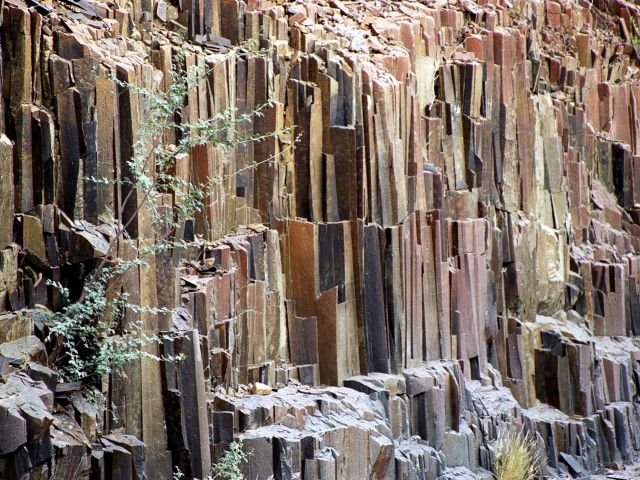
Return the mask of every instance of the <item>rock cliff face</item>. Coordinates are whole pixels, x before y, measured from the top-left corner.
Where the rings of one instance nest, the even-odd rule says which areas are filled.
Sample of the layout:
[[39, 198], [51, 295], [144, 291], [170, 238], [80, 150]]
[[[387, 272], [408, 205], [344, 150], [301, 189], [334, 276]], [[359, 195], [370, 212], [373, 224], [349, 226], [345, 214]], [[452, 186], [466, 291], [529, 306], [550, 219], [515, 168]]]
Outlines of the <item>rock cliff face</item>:
[[[637, 43], [640, 9], [630, 1], [328, 1], [202, 0], [125, 2], [5, 0], [1, 3], [0, 204], [0, 423], [0, 479], [170, 479], [176, 466], [189, 478], [204, 478], [234, 438], [242, 437], [251, 457], [243, 467], [247, 479], [489, 479], [497, 431], [505, 424], [525, 425], [548, 455], [546, 474], [581, 478], [598, 469], [637, 461], [640, 451], [640, 229], [640, 90]], [[127, 366], [127, 377], [104, 377], [105, 411], [86, 399], [77, 384], [59, 381], [46, 344], [42, 309], [60, 309], [62, 298], [45, 280], [55, 280], [77, 294], [96, 261], [108, 254], [108, 211], [119, 221], [131, 220], [128, 232], [139, 246], [150, 239], [148, 214], [122, 207], [121, 183], [150, 104], [121, 82], [164, 91], [174, 62], [203, 66], [208, 73], [189, 94], [181, 117], [197, 122], [236, 107], [236, 116], [262, 107], [264, 115], [241, 125], [245, 134], [258, 135], [289, 128], [278, 136], [225, 151], [209, 145], [195, 148], [174, 166], [186, 181], [222, 177], [201, 215], [185, 220], [184, 237], [216, 241], [215, 247], [157, 254], [152, 265], [126, 273], [121, 286], [146, 306], [174, 309], [174, 316], [127, 312], [127, 321], [140, 320], [146, 332], [181, 330], [183, 337], [158, 347], [158, 353], [185, 355], [178, 364], [141, 359]], [[233, 45], [254, 41], [269, 54], [253, 56]], [[90, 176], [109, 178], [113, 183], [95, 184]], [[177, 40], [184, 29], [188, 43]]]

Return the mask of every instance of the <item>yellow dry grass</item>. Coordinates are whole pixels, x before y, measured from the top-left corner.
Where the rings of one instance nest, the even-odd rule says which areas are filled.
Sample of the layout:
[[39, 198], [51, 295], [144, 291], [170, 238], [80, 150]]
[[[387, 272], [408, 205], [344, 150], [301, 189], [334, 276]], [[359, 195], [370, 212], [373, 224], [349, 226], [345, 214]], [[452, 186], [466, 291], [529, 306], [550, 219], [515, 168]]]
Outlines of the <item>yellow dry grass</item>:
[[544, 465], [545, 460], [533, 437], [527, 431], [526, 435], [522, 430], [511, 427], [502, 429], [498, 436], [495, 453], [494, 473], [496, 480], [535, 480]]

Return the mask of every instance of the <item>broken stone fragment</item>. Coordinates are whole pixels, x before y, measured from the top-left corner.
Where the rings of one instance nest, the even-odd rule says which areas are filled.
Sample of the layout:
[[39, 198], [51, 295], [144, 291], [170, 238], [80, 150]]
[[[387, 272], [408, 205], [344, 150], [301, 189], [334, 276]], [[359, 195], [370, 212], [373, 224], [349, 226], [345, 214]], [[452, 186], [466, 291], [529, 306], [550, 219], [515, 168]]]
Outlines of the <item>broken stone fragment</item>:
[[50, 412], [53, 405], [53, 395], [42, 382], [33, 381], [21, 372], [8, 377], [4, 383], [0, 385], [0, 456], [12, 452], [28, 443], [31, 447], [41, 444], [42, 449], [38, 448], [39, 453], [45, 461], [50, 456], [47, 452], [49, 429], [54, 419]]
[[20, 236], [20, 242], [23, 250], [34, 256], [37, 261], [44, 263], [46, 259], [45, 247], [42, 224], [41, 220], [37, 217], [31, 215], [22, 214], [16, 215], [16, 219], [18, 227], [18, 232]]
[[39, 338], [33, 335], [29, 335], [20, 339], [5, 343], [0, 344], [0, 356], [24, 362], [35, 362], [43, 365], [47, 365], [48, 359], [45, 346]]
[[33, 334], [34, 323], [32, 317], [19, 312], [15, 313], [9, 313], [0, 315], [0, 344], [17, 340], [21, 338], [29, 336]]
[[268, 385], [258, 382], [257, 382], [252, 385], [252, 392], [253, 394], [262, 395], [267, 395], [271, 393], [272, 392], [272, 388]]
[[168, 18], [167, 15], [167, 3], [163, 0], [159, 0], [156, 5], [156, 14], [159, 19], [164, 22], [166, 22]]
[[[121, 433], [113, 433], [102, 438], [101, 443], [105, 446], [105, 450], [111, 449], [113, 453], [114, 458], [118, 457], [118, 469], [124, 472], [125, 464], [130, 463], [132, 469], [131, 472], [134, 480], [145, 480], [145, 444], [134, 436]], [[129, 454], [130, 459], [126, 460], [118, 453], [123, 450]]]
[[81, 228], [75, 228], [71, 231], [70, 250], [69, 260], [73, 263], [80, 263], [92, 259], [104, 257], [108, 253], [110, 246], [108, 241], [98, 229], [99, 228], [86, 222]]
[[52, 443], [54, 447], [54, 456], [52, 470], [52, 478], [76, 478], [84, 480], [88, 480], [91, 466], [88, 454], [89, 443], [80, 426], [69, 416], [59, 414], [55, 416], [51, 431]]
[[87, 438], [91, 441], [95, 441], [96, 436], [101, 429], [101, 419], [103, 412], [99, 405], [96, 401], [92, 401], [86, 398], [79, 392], [74, 392], [71, 396], [71, 401], [77, 413], [76, 418], [79, 418], [79, 423]]
[[27, 424], [27, 434], [29, 441], [41, 439], [45, 434], [53, 421], [53, 416], [44, 408], [44, 404], [40, 401], [34, 400], [38, 397], [23, 398], [26, 396], [24, 394], [20, 400], [20, 411]]
[[23, 445], [27, 442], [27, 422], [23, 417], [16, 403], [16, 397], [9, 397], [11, 398], [0, 399], [0, 455], [4, 455], [13, 452]]
[[37, 398], [42, 404], [42, 408], [48, 411], [53, 411], [53, 406], [54, 394], [43, 382], [32, 379], [24, 373], [20, 372], [9, 376], [0, 387], [0, 397], [5, 398], [14, 396], [20, 399], [19, 405], [23, 402], [39, 403], [33, 399]]
[[38, 363], [31, 362], [27, 362], [26, 365], [27, 370], [27, 374], [32, 380], [41, 382], [52, 392], [56, 392], [56, 386], [58, 379], [58, 373], [54, 371], [49, 368]]

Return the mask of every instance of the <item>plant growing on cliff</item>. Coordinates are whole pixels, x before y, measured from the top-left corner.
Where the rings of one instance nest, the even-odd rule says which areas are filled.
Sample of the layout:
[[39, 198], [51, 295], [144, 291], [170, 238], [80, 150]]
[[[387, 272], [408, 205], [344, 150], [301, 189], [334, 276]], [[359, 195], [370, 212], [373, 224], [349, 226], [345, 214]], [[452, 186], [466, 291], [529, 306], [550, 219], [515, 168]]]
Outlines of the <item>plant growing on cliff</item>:
[[[241, 470], [241, 464], [247, 462], [250, 453], [244, 450], [243, 445], [243, 440], [239, 439], [231, 443], [219, 461], [213, 466], [211, 474], [205, 480], [245, 480]], [[185, 480], [185, 474], [176, 466], [172, 480]]]
[[220, 460], [213, 466], [212, 473], [207, 480], [245, 480], [240, 468], [242, 463], [246, 463], [249, 455], [250, 454], [243, 449], [243, 442], [241, 438], [239, 440], [232, 442]]
[[537, 445], [533, 436], [513, 427], [505, 427], [499, 433], [495, 448], [494, 473], [496, 480], [535, 480], [544, 465], [544, 458], [540, 450]]
[[[227, 174], [194, 181], [187, 175], [178, 173], [177, 164], [189, 156], [195, 148], [206, 146], [228, 153], [238, 146], [261, 141], [285, 133], [289, 130], [243, 135], [240, 128], [263, 114], [271, 104], [267, 102], [244, 114], [232, 107], [205, 119], [187, 121], [183, 115], [189, 93], [207, 78], [209, 72], [202, 65], [185, 68], [182, 48], [178, 44], [168, 88], [164, 91], [149, 89], [110, 76], [120, 89], [120, 94], [135, 94], [147, 105], [144, 122], [139, 126], [131, 157], [126, 164], [126, 173], [116, 179], [88, 177], [89, 181], [118, 189], [121, 193], [117, 214], [128, 211], [125, 219], [109, 211], [111, 232], [108, 251], [87, 277], [80, 298], [71, 298], [70, 291], [58, 282], [48, 281], [49, 285], [59, 290], [66, 305], [60, 310], [46, 313], [46, 323], [49, 327], [49, 339], [54, 346], [51, 359], [57, 363], [64, 378], [96, 384], [106, 374], [124, 375], [127, 363], [146, 357], [156, 360], [174, 360], [180, 357], [161, 357], [153, 344], [161, 344], [167, 335], [143, 328], [142, 316], [170, 315], [173, 311], [134, 300], [123, 284], [123, 278], [138, 268], [141, 277], [155, 255], [165, 252], [209, 245], [215, 240], [197, 238], [185, 241], [183, 233], [185, 222], [202, 212], [220, 184], [232, 177], [261, 164], [275, 161], [285, 150]], [[141, 217], [145, 219], [136, 239], [129, 237], [129, 227]], [[241, 54], [248, 56], [266, 54], [251, 47], [240, 46]], [[167, 197], [174, 199], [171, 206], [163, 206]], [[122, 251], [130, 252], [123, 257]]]
[[[139, 324], [135, 322], [125, 327], [121, 321], [126, 309], [142, 311], [165, 310], [129, 304], [127, 292], [120, 292], [108, 299], [109, 282], [141, 263], [133, 261], [126, 261], [115, 267], [102, 267], [93, 277], [89, 286], [85, 287], [81, 301], [71, 302], [58, 312], [46, 312], [45, 317], [50, 326], [49, 336], [57, 341], [52, 358], [60, 364], [60, 370], [66, 380], [85, 380], [93, 383], [101, 376], [111, 374], [124, 375], [124, 367], [129, 362], [145, 356], [156, 359], [160, 358], [142, 350], [147, 343], [161, 340], [160, 336], [150, 335], [142, 330]], [[52, 282], [53, 286], [59, 289], [65, 299], [69, 299], [68, 290]]]

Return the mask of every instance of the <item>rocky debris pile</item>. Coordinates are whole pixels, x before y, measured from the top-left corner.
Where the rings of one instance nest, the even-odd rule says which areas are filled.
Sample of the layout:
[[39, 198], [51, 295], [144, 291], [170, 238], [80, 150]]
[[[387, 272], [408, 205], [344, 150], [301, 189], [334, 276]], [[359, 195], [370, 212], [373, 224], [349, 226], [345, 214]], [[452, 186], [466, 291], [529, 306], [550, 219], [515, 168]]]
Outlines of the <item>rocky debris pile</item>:
[[456, 363], [430, 362], [423, 366], [403, 371], [402, 375], [374, 374], [346, 379], [343, 387], [286, 387], [261, 395], [240, 395], [216, 394], [209, 400], [213, 424], [220, 433], [214, 440], [214, 451], [222, 451], [233, 438], [242, 438], [245, 447], [252, 455], [244, 471], [247, 478], [370, 478], [424, 478], [430, 480], [456, 478], [492, 478], [490, 472], [499, 429], [522, 425], [534, 433], [537, 443], [549, 453], [545, 474], [550, 478], [586, 478], [602, 464], [622, 468], [624, 463], [637, 462], [640, 421], [638, 406], [631, 402], [615, 402], [590, 417], [573, 418], [554, 408], [543, 404], [526, 409], [522, 408], [508, 389], [500, 384], [499, 374], [495, 372], [491, 383], [465, 379]]
[[[249, 460], [244, 473], [247, 478], [303, 478], [307, 479], [368, 478], [419, 478], [444, 480], [465, 473], [469, 479], [484, 478], [477, 473], [479, 468], [471, 433], [459, 434], [453, 424], [460, 421], [460, 411], [445, 412], [444, 395], [456, 395], [462, 401], [462, 393], [459, 389], [460, 371], [454, 364], [431, 364], [424, 367], [405, 371], [403, 375], [374, 374], [345, 380], [345, 387], [284, 387], [266, 395], [235, 396], [216, 394], [212, 400], [214, 424], [219, 426], [221, 434], [217, 450], [233, 438], [234, 425], [245, 447], [256, 460]], [[441, 399], [433, 413], [425, 417], [425, 410], [433, 406], [435, 397]]]
[[37, 336], [27, 334], [34, 333], [33, 317], [37, 317], [38, 311], [21, 311], [11, 315], [4, 315], [0, 321], [7, 341], [0, 346], [0, 456], [0, 478], [49, 478], [53, 479], [74, 478], [119, 478], [144, 479], [145, 446], [138, 438], [115, 431], [109, 435], [97, 437], [101, 433], [103, 409], [101, 403], [92, 402], [83, 397], [79, 391], [80, 385], [61, 382], [56, 371], [48, 368], [45, 346]]

